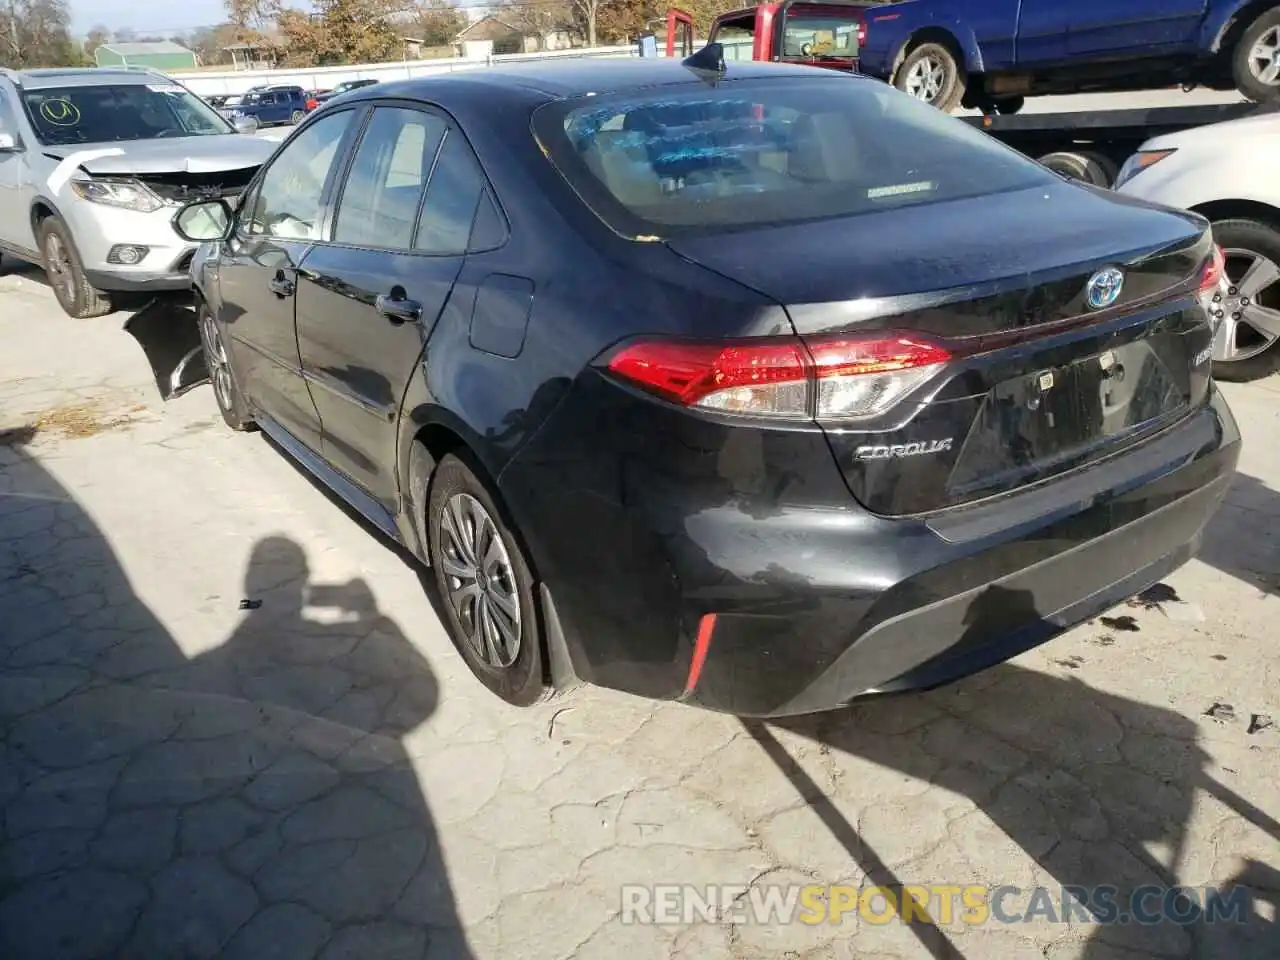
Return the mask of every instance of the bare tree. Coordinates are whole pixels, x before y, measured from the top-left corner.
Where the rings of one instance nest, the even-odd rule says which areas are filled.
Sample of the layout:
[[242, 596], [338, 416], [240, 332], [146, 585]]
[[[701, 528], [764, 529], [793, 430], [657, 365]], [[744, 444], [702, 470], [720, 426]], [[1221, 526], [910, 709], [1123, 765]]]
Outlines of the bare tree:
[[283, 8], [282, 0], [224, 0], [229, 22], [236, 28], [237, 39], [243, 42], [262, 37], [274, 26]]
[[70, 15], [67, 0], [0, 0], [0, 65], [19, 69], [37, 66], [64, 66], [79, 62], [80, 49], [71, 41], [69, 31]]
[[609, 0], [572, 0], [574, 8], [584, 22], [586, 35], [587, 45], [593, 47], [597, 45], [597, 21], [600, 10]]

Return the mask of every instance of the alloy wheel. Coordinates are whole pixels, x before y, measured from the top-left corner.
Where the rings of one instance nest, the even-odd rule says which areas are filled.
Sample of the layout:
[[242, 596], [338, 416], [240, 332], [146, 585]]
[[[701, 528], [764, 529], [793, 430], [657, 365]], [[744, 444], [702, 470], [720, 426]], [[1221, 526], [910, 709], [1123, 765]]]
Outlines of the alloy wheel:
[[1275, 26], [1263, 33], [1254, 44], [1249, 57], [1249, 70], [1260, 83], [1272, 86], [1280, 85], [1280, 26]]
[[216, 326], [211, 317], [205, 312], [201, 320], [208, 349], [206, 359], [207, 365], [217, 401], [223, 410], [233, 410], [232, 380], [229, 361], [222, 341]]
[[46, 241], [45, 257], [47, 272], [51, 283], [57, 292], [61, 294], [66, 302], [74, 301], [74, 271], [67, 248], [58, 234], [50, 232]]
[[1214, 348], [1214, 361], [1229, 363], [1246, 360], [1265, 352], [1280, 339], [1280, 265], [1256, 252], [1237, 248], [1224, 249], [1228, 290], [1222, 302], [1224, 314], [1215, 337]]
[[946, 77], [946, 68], [942, 63], [931, 57], [924, 57], [913, 65], [908, 73], [905, 83], [905, 92], [927, 102], [933, 102], [941, 93]]
[[441, 517], [440, 560], [450, 604], [466, 639], [483, 662], [491, 668], [500, 669], [511, 666], [519, 656], [522, 636], [522, 614], [513, 565], [493, 519], [477, 498], [459, 492], [446, 501]]

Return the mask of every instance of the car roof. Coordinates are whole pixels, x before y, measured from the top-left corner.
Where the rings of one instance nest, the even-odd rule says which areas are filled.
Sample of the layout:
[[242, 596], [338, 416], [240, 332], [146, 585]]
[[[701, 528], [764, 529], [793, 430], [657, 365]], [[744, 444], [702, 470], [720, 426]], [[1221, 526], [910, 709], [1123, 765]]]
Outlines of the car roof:
[[151, 71], [134, 69], [88, 68], [38, 68], [26, 70], [9, 72], [11, 78], [24, 89], [32, 90], [45, 88], [75, 86], [100, 86], [130, 84], [155, 84], [160, 75]]
[[[602, 59], [566, 59], [516, 63], [378, 84], [379, 90], [355, 95], [354, 99], [394, 96], [429, 99], [444, 89], [453, 88], [459, 92], [464, 88], [489, 94], [497, 90], [536, 92], [548, 99], [563, 99], [596, 94], [628, 92], [651, 87], [708, 82], [675, 58], [617, 58]], [[723, 81], [789, 77], [812, 79], [830, 73], [810, 66], [735, 60], [727, 65]], [[841, 74], [852, 79], [857, 75]]]

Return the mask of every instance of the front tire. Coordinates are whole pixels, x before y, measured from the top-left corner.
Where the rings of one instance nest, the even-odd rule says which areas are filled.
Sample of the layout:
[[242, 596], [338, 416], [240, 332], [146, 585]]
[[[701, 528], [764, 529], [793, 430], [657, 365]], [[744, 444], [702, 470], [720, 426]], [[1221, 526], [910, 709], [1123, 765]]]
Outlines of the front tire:
[[1218, 379], [1231, 382], [1248, 382], [1268, 376], [1280, 368], [1280, 230], [1263, 222], [1246, 219], [1226, 219], [1212, 223], [1214, 240], [1224, 249], [1229, 295], [1224, 304], [1224, 315], [1214, 342], [1213, 374]]
[[222, 336], [211, 311], [207, 304], [200, 302], [197, 308], [197, 321], [204, 350], [206, 362], [219, 411], [226, 425], [235, 431], [242, 432], [253, 430], [256, 426], [247, 403], [237, 383]]
[[1259, 16], [1241, 35], [1232, 54], [1232, 75], [1237, 90], [1250, 100], [1261, 103], [1280, 99], [1280, 8], [1273, 8]]
[[431, 562], [452, 641], [470, 670], [489, 690], [511, 705], [529, 706], [545, 695], [541, 629], [534, 597], [534, 581], [522, 547], [513, 534], [497, 501], [472, 467], [458, 455], [448, 454], [441, 460], [432, 479], [426, 506], [426, 522]]
[[77, 319], [95, 318], [113, 312], [114, 306], [110, 295], [93, 287], [87, 280], [78, 254], [70, 236], [70, 231], [61, 219], [51, 216], [41, 222], [39, 230], [40, 249], [46, 276], [59, 304], [67, 315]]
[[906, 57], [895, 75], [894, 84], [896, 88], [930, 104], [947, 113], [952, 112], [960, 103], [965, 93], [966, 83], [964, 73], [951, 50], [942, 44], [927, 41], [913, 49]]

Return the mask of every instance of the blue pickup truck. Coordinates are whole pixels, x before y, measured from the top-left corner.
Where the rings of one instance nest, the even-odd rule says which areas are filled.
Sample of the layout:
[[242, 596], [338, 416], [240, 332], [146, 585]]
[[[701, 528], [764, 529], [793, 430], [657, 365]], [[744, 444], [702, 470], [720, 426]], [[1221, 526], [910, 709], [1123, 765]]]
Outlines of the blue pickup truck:
[[289, 85], [253, 87], [245, 93], [238, 103], [224, 106], [223, 111], [226, 117], [234, 122], [237, 117], [255, 119], [260, 126], [301, 122], [307, 111], [307, 96], [302, 87]]
[[1280, 0], [905, 0], [875, 5], [865, 10], [866, 28], [859, 55], [859, 69], [950, 112], [961, 105], [992, 114], [1015, 114], [1029, 95], [1151, 89], [1177, 85], [1239, 90], [1249, 100], [1261, 103], [1280, 100]]

